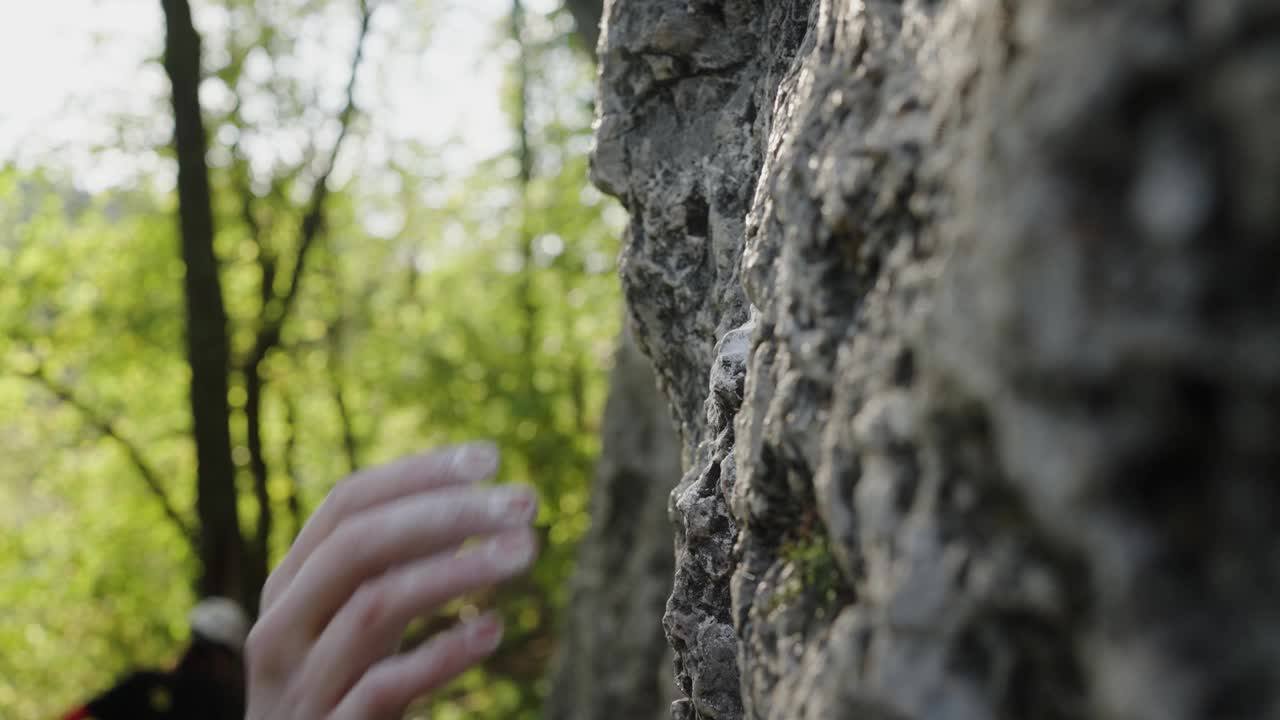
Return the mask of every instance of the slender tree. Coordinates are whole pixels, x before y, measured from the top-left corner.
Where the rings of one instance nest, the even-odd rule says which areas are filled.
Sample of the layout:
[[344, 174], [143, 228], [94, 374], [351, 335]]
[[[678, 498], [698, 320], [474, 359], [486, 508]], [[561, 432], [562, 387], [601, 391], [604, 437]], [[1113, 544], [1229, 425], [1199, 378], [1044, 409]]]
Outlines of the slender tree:
[[164, 67], [171, 84], [175, 130], [173, 143], [178, 163], [179, 220], [182, 258], [185, 266], [186, 352], [191, 371], [190, 396], [197, 461], [197, 514], [199, 522], [200, 593], [242, 598], [253, 593], [242, 581], [244, 546], [239, 526], [228, 400], [229, 347], [227, 317], [214, 247], [214, 223], [207, 157], [207, 139], [199, 96], [201, 78], [201, 39], [194, 25], [188, 0], [162, 0], [166, 24]]
[[[533, 234], [530, 227], [530, 188], [533, 178], [533, 158], [530, 140], [529, 116], [530, 82], [529, 71], [530, 55], [525, 37], [525, 10], [522, 0], [512, 0], [510, 36], [517, 48], [518, 56], [515, 64], [516, 82], [515, 107], [512, 119], [516, 136], [515, 151], [518, 169], [517, 179], [516, 232], [519, 252], [522, 259], [522, 267], [518, 302], [524, 313], [523, 332], [521, 350], [530, 363], [537, 363], [538, 308], [534, 293], [534, 278], [536, 271]], [[524, 374], [526, 398], [535, 396], [533, 378], [536, 367]]]
[[[227, 315], [214, 246], [213, 194], [207, 161], [208, 143], [198, 91], [201, 80], [201, 37], [194, 26], [189, 0], [162, 0], [166, 21], [165, 67], [171, 83], [175, 130], [174, 143], [179, 169], [179, 214], [185, 277], [187, 356], [191, 369], [191, 399], [197, 458], [197, 515], [199, 523], [200, 593], [237, 597], [253, 612], [269, 569], [274, 510], [268, 488], [269, 469], [263, 442], [262, 411], [267, 381], [264, 366], [270, 354], [281, 346], [285, 326], [305, 282], [308, 257], [323, 235], [330, 177], [356, 114], [355, 86], [375, 6], [364, 0], [360, 2], [359, 34], [346, 88], [346, 100], [337, 117], [340, 133], [320, 159], [306, 203], [299, 210], [301, 218], [291, 262], [285, 262], [265, 238], [272, 228], [261, 223], [246, 170], [232, 180], [240, 199], [241, 217], [256, 247], [261, 279], [261, 309], [251, 350], [233, 365], [243, 380], [245, 395], [244, 413], [248, 467], [258, 513], [249, 539], [241, 535], [231, 436], [232, 414], [228, 399], [232, 368]], [[296, 523], [297, 505], [290, 505]]]
[[[339, 132], [323, 160], [323, 164], [312, 186], [301, 223], [293, 262], [285, 290], [277, 293], [274, 282], [279, 266], [278, 258], [272, 252], [259, 252], [259, 259], [262, 269], [262, 310], [254, 346], [240, 367], [246, 390], [245, 414], [250, 467], [259, 514], [251, 544], [249, 579], [251, 585], [259, 587], [265, 582], [270, 566], [270, 545], [274, 515], [268, 488], [269, 469], [265, 454], [262, 432], [262, 408], [266, 379], [263, 366], [269, 355], [281, 345], [284, 328], [304, 284], [308, 259], [324, 230], [326, 204], [329, 194], [328, 183], [357, 111], [355, 100], [356, 83], [375, 6], [365, 0], [361, 0], [359, 32], [346, 87], [346, 101], [338, 116]], [[268, 245], [259, 237], [254, 238], [264, 251]], [[251, 232], [257, 227], [256, 223], [250, 226]], [[256, 598], [250, 604], [256, 608]]]

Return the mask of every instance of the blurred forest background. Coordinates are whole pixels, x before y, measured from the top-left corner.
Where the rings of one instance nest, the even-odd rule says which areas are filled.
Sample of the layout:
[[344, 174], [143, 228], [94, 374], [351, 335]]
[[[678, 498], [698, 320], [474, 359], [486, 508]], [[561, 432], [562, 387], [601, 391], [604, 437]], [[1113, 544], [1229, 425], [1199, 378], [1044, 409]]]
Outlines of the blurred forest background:
[[[430, 714], [441, 719], [536, 716], [576, 542], [587, 526], [587, 483], [598, 445], [596, 429], [622, 311], [613, 267], [623, 212], [586, 181], [593, 89], [591, 34], [554, 0], [190, 0], [193, 22], [184, 26], [176, 0], [60, 0], [11, 8], [0, 38], [6, 74], [0, 87], [0, 368], [0, 717], [25, 720], [55, 716], [132, 667], [170, 664], [187, 636], [185, 615], [202, 589], [256, 601], [257, 587], [330, 485], [354, 469], [442, 443], [489, 436], [505, 450], [502, 479], [532, 483], [541, 492], [544, 553], [529, 580], [447, 609], [452, 617], [500, 607], [511, 629], [498, 656], [431, 700]], [[195, 48], [191, 28], [201, 36], [202, 70], [188, 63]], [[205, 152], [192, 144], [202, 123]]]

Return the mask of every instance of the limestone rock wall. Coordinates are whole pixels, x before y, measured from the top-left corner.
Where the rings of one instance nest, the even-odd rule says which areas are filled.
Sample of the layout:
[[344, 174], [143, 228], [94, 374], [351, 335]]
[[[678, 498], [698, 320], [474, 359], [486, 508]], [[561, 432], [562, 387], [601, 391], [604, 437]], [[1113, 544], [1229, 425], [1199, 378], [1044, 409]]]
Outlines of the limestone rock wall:
[[639, 346], [651, 357], [681, 434], [684, 470], [670, 498], [677, 559], [663, 626], [675, 654], [676, 718], [1101, 718], [1163, 720], [1280, 717], [1280, 482], [1280, 5], [1259, 0], [614, 0], [605, 5], [595, 180], [632, 212], [620, 271]]

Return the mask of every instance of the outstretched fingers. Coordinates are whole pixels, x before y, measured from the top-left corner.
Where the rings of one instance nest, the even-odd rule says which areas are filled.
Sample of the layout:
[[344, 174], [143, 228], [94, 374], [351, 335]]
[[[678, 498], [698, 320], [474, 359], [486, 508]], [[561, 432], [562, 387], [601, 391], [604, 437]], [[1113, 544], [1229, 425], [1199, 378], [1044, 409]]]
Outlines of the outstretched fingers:
[[[408, 623], [414, 618], [428, 614], [451, 599], [504, 581], [526, 570], [536, 554], [536, 542], [530, 529], [523, 528], [502, 533], [459, 553], [442, 553], [393, 570], [361, 587], [328, 625], [312, 649], [302, 670], [304, 686], [322, 689], [320, 694], [310, 699], [321, 709], [333, 707], [345, 690], [354, 686], [363, 672], [395, 646]], [[318, 718], [323, 712], [312, 712]]]
[[429, 614], [455, 597], [504, 581], [528, 568], [537, 550], [530, 526], [536, 512], [536, 494], [523, 486], [478, 487], [470, 483], [486, 478], [497, 469], [496, 450], [489, 444], [474, 444], [450, 451], [422, 455], [363, 473], [341, 484], [311, 519], [264, 590], [262, 614], [245, 643], [250, 720], [280, 720], [327, 717], [359, 719], [394, 718], [415, 697], [436, 688], [494, 651], [502, 631], [496, 618], [487, 618], [440, 634], [425, 645], [404, 655], [393, 654], [399, 638], [413, 618]]
[[389, 569], [459, 545], [471, 537], [485, 536], [530, 525], [536, 510], [536, 498], [529, 487], [508, 485], [489, 488], [448, 488], [409, 497], [397, 503], [373, 508], [345, 522], [320, 545], [298, 572], [289, 594], [264, 615], [263, 622], [273, 623], [284, 617], [291, 626], [315, 637], [362, 584], [380, 576]]
[[261, 607], [264, 614], [275, 604], [316, 549], [345, 521], [372, 508], [413, 495], [452, 486], [481, 481], [493, 476], [498, 467], [498, 451], [490, 442], [475, 442], [448, 449], [414, 455], [389, 464], [360, 471], [335, 487], [306, 524], [284, 559], [271, 575], [263, 589]]
[[416, 698], [440, 687], [489, 655], [497, 648], [502, 636], [502, 624], [496, 616], [486, 615], [476, 620], [441, 633], [412, 652], [387, 658], [376, 664], [355, 684], [329, 716], [330, 720], [376, 720], [398, 718], [406, 707]]

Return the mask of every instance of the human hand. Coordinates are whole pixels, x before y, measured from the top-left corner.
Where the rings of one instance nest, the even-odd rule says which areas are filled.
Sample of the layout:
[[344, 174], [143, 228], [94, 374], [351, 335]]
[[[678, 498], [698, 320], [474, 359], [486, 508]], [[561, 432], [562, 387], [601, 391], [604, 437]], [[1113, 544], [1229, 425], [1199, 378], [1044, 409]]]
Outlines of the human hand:
[[[406, 654], [394, 653], [408, 623], [460, 595], [500, 582], [527, 569], [537, 552], [530, 528], [537, 502], [531, 489], [519, 486], [475, 487], [497, 470], [498, 454], [492, 445], [479, 443], [417, 456], [356, 474], [339, 484], [310, 519], [263, 589], [260, 619], [250, 632], [245, 651], [248, 679], [248, 720], [378, 720], [398, 717], [413, 699], [440, 686], [495, 651], [503, 632], [500, 620], [490, 614], [443, 632]], [[475, 536], [486, 540], [459, 552], [459, 546]]]

